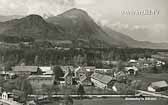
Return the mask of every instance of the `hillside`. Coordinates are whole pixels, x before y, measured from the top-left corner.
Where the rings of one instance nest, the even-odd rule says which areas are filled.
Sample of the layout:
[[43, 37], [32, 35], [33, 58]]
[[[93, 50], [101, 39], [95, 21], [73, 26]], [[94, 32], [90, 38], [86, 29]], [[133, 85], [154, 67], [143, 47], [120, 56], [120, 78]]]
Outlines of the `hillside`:
[[143, 48], [158, 49], [168, 49], [168, 43], [154, 43], [146, 41], [139, 41], [135, 40], [132, 38], [126, 35], [119, 32], [117, 32], [108, 27], [104, 27], [106, 26], [102, 27], [105, 32], [114, 40], [119, 44], [122, 45], [124, 44], [131, 48]]

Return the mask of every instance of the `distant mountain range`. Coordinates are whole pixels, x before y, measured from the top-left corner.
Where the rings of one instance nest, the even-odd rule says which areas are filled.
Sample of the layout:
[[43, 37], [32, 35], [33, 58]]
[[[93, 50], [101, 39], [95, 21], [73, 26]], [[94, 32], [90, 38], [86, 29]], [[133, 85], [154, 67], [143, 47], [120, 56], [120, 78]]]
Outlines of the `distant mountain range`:
[[[89, 47], [121, 47], [142, 48], [163, 49], [168, 49], [168, 44], [166, 43], [155, 43], [139, 41], [135, 40], [132, 38], [124, 34], [115, 31], [110, 28], [105, 26], [101, 26], [95, 23], [93, 19], [84, 11], [79, 9], [72, 9], [70, 10], [65, 12], [57, 16], [51, 17], [44, 20], [41, 16], [35, 15], [30, 15], [20, 19], [16, 19], [7, 21], [4, 22], [0, 22], [0, 39], [1, 41], [5, 39], [6, 38], [10, 37], [14, 38], [15, 37], [19, 37], [23, 38], [24, 37], [28, 37], [32, 38], [36, 40], [49, 40], [53, 41], [60, 40], [69, 40], [74, 42], [79, 47], [84, 47], [82, 46]], [[1, 21], [1, 17], [0, 16], [0, 21]]]
[[17, 15], [10, 15], [8, 16], [0, 15], [0, 22], [8, 21], [14, 19], [19, 19], [25, 16]]

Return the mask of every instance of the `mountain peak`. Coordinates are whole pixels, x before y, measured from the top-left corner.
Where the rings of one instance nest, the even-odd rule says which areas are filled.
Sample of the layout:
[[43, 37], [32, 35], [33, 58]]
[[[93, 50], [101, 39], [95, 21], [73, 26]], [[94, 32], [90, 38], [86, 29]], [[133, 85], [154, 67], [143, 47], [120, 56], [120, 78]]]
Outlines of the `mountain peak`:
[[21, 19], [34, 20], [42, 20], [44, 19], [40, 16], [35, 14], [30, 14], [32, 15], [27, 16]]
[[20, 19], [19, 21], [18, 19], [18, 22], [23, 24], [24, 25], [33, 25], [31, 26], [36, 25], [34, 26], [39, 25], [43, 25], [47, 23], [45, 21], [41, 16], [33, 14], [31, 15], [30, 15]]
[[77, 12], [86, 13], [87, 15], [87, 12], [81, 9], [75, 8], [73, 8], [67, 11], [68, 12]]
[[88, 13], [85, 11], [81, 9], [74, 8], [72, 9], [71, 9], [67, 11], [62, 14], [59, 15], [68, 16], [88, 16]]

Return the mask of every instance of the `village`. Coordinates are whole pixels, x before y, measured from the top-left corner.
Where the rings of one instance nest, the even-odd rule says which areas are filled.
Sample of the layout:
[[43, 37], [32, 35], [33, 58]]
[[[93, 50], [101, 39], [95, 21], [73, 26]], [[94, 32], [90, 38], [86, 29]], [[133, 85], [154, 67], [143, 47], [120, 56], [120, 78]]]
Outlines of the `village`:
[[6, 102], [14, 104], [10, 105], [19, 105], [23, 104], [32, 105], [38, 105], [36, 101], [41, 98], [42, 99], [46, 97], [49, 99], [55, 96], [61, 97], [65, 95], [70, 96], [80, 96], [78, 97], [95, 95], [97, 96], [102, 95], [106, 96], [107, 95], [127, 95], [140, 96], [151, 95], [146, 93], [146, 92], [163, 95], [167, 98], [166, 95], [168, 95], [168, 85], [166, 77], [168, 76], [168, 74], [158, 71], [167, 65], [163, 58], [161, 53], [159, 56], [154, 55], [150, 58], [138, 58], [137, 60], [133, 59], [128, 59], [130, 60], [124, 62], [122, 61], [114, 61], [102, 60], [102, 65], [114, 65], [110, 68], [98, 68], [94, 66], [81, 65], [79, 66], [64, 65], [40, 66], [32, 66], [23, 64], [14, 66], [9, 69], [11, 70], [5, 70], [2, 66], [0, 73], [0, 91], [1, 95], [0, 100], [2, 104]]

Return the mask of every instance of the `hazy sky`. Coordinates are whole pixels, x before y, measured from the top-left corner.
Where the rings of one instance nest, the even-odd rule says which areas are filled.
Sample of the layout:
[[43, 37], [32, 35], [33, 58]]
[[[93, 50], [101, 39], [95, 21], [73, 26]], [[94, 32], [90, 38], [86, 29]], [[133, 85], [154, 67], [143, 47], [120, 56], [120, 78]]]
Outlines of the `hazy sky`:
[[[86, 10], [95, 20], [103, 25], [106, 25], [118, 31], [125, 33], [134, 38], [140, 40], [144, 40], [156, 42], [168, 42], [168, 20], [167, 22], [168, 16], [168, 0], [0, 0], [0, 15], [19, 15], [38, 14], [42, 16], [49, 15], [57, 15], [69, 9], [74, 8], [78, 8]], [[150, 11], [153, 12], [149, 15], [144, 15], [145, 13]], [[141, 14], [136, 15], [138, 14], [137, 13], [141, 12]], [[128, 14], [129, 11], [132, 14]], [[122, 13], [124, 12], [125, 14]], [[155, 14], [153, 13], [156, 12]]]

